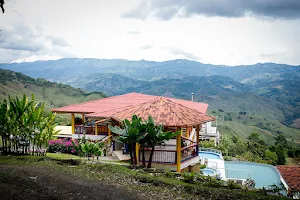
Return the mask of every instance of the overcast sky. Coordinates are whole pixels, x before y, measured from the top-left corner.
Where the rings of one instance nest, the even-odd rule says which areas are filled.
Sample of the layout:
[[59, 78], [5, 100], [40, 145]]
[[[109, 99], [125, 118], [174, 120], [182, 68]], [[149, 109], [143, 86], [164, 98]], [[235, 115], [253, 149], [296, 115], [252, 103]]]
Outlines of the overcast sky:
[[132, 60], [149, 60], [160, 61], [183, 58], [205, 63], [230, 65], [251, 64], [259, 62], [273, 62], [300, 65], [300, 0], [6, 0], [5, 9], [5, 14], [0, 14], [0, 62], [27, 61], [54, 59], [66, 57], [120, 58]]

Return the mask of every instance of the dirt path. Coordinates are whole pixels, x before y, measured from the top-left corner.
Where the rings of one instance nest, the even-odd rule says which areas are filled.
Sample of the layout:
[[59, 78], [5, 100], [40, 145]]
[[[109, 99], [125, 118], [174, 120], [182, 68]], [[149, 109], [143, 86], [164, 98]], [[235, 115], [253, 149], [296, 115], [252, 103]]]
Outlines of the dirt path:
[[33, 166], [16, 166], [0, 165], [0, 200], [22, 199], [26, 200], [49, 199], [57, 199], [72, 200], [78, 199], [82, 200], [87, 199], [91, 200], [94, 199], [100, 199], [107, 200], [111, 199], [118, 200], [123, 200], [140, 199], [140, 197], [133, 193], [98, 181], [93, 181], [69, 176], [44, 168]]

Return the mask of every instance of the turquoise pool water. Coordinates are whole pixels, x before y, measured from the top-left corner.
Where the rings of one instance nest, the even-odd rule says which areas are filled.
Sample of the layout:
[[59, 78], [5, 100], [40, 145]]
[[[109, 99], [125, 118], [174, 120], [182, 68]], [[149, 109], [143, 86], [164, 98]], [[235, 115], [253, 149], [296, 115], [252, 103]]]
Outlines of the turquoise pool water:
[[210, 152], [201, 152], [201, 151], [198, 153], [199, 157], [203, 159], [203, 158], [212, 159], [221, 159], [220, 155], [216, 153]]
[[[265, 164], [261, 164], [248, 162], [225, 161], [225, 170], [226, 178], [228, 178], [249, 179], [251, 174], [251, 176], [255, 183], [255, 188], [259, 188], [266, 187], [273, 184], [279, 185], [281, 183], [280, 178], [280, 176], [277, 171], [273, 166]], [[249, 174], [250, 171], [250, 175]]]
[[215, 176], [219, 173], [218, 172], [216, 169], [208, 168], [203, 168], [205, 169], [201, 169], [201, 170], [203, 174], [203, 175], [208, 176]]

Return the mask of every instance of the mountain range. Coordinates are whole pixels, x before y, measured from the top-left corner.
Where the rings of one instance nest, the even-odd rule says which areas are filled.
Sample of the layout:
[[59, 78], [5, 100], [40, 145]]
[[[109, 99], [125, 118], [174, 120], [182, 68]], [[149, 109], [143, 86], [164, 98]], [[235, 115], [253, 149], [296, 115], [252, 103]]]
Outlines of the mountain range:
[[[260, 129], [263, 134], [269, 134], [274, 135], [286, 132], [287, 135], [291, 136], [291, 140], [300, 141], [300, 88], [300, 66], [292, 66], [283, 64], [267, 63], [259, 63], [254, 65], [232, 66], [204, 64], [199, 62], [187, 60], [174, 60], [162, 62], [147, 61], [143, 60], [139, 61], [133, 61], [117, 59], [107, 60], [108, 59], [76, 58], [66, 58], [58, 60], [17, 63], [6, 63], [0, 64], [0, 68], [7, 69], [23, 73], [34, 78], [41, 78], [58, 83], [68, 84], [74, 87], [81, 88], [89, 92], [100, 91], [110, 96], [132, 92], [137, 92], [149, 94], [166, 96], [190, 100], [192, 91], [194, 94], [194, 100], [208, 103], [210, 106], [210, 112], [214, 111], [214, 115], [221, 115], [221, 118], [231, 117], [238, 123], [247, 126], [254, 126]], [[238, 133], [238, 131], [231, 130], [227, 130], [231, 122], [227, 120], [228, 124], [223, 124], [224, 131]], [[246, 113], [250, 117], [246, 120], [243, 116], [238, 117], [236, 113]], [[263, 119], [267, 120], [264, 126], [256, 124]], [[284, 126], [284, 128], [274, 130], [274, 126], [279, 127]], [[251, 120], [257, 121], [251, 124]]]

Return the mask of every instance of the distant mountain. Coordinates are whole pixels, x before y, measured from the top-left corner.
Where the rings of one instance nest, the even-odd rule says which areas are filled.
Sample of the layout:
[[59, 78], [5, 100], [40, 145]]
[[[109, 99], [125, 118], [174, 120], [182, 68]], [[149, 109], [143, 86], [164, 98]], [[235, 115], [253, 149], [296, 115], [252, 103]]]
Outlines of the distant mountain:
[[[150, 94], [174, 96], [179, 98], [190, 99], [190, 93], [195, 92], [195, 99], [210, 103], [211, 107], [216, 108], [228, 101], [226, 108], [233, 111], [241, 108], [233, 101], [241, 101], [245, 108], [253, 108], [253, 112], [257, 111], [256, 107], [265, 105], [262, 99], [270, 99], [271, 102], [278, 102], [276, 106], [271, 103], [272, 107], [276, 108], [273, 113], [278, 113], [277, 110], [281, 110], [278, 115], [283, 112], [287, 119], [278, 118], [286, 124], [291, 124], [299, 118], [300, 104], [300, 93], [298, 88], [300, 77], [300, 66], [293, 66], [281, 64], [269, 63], [259, 63], [254, 65], [234, 66], [215, 65], [205, 64], [199, 62], [180, 59], [161, 62], [147, 61], [143, 60], [139, 61], [133, 61], [118, 59], [67, 58], [59, 60], [4, 64], [0, 64], [0, 68], [21, 72], [35, 78], [44, 78], [50, 81], [67, 84], [90, 91], [103, 91], [109, 95], [115, 95], [133, 91], [141, 92]], [[242, 98], [247, 97], [247, 102]], [[246, 91], [247, 95], [243, 95]], [[221, 99], [223, 103], [219, 103]]]
[[257, 78], [258, 77], [275, 76], [285, 74], [300, 74], [300, 67], [273, 63], [259, 63], [254, 65], [244, 66], [236, 66], [232, 67], [228, 66], [204, 64], [199, 62], [180, 59], [162, 62], [147, 61], [143, 60], [139, 61], [132, 61], [116, 59], [106, 60], [108, 59], [76, 58], [65, 58], [60, 60], [42, 61], [5, 64], [0, 64], [0, 68], [21, 72], [32, 77], [37, 78], [41, 77], [50, 80], [64, 83], [75, 78], [97, 73], [112, 73], [139, 80], [151, 81], [166, 78], [183, 78], [187, 76], [212, 76], [214, 75], [225, 76], [240, 82]]
[[72, 85], [72, 86], [81, 88], [87, 91], [102, 91], [106, 94], [111, 95], [109, 96], [123, 94], [127, 91], [129, 90], [134, 91], [134, 89], [141, 85], [147, 84], [147, 82], [133, 79], [116, 74], [102, 73], [94, 73], [96, 74], [87, 75], [77, 79], [67, 81]]
[[[100, 60], [103, 65], [98, 67], [99, 60], [91, 59], [63, 59], [59, 61], [42, 61], [31, 63], [9, 64], [0, 64], [0, 67], [13, 68], [40, 77], [47, 78], [47, 80], [40, 78], [34, 79], [23, 74], [6, 70], [0, 70], [0, 100], [7, 98], [7, 94], [20, 96], [24, 93], [28, 95], [34, 93], [37, 100], [46, 102], [47, 108], [57, 107], [104, 97], [104, 93], [92, 91], [103, 91], [109, 95], [117, 95], [130, 92], [136, 92], [180, 98], [190, 100], [193, 91], [195, 101], [205, 102], [209, 104], [209, 113], [219, 118], [218, 123], [221, 133], [227, 135], [237, 135], [245, 139], [254, 131], [259, 133], [267, 143], [272, 144], [275, 134], [284, 134], [293, 145], [300, 145], [300, 130], [294, 128], [300, 128], [299, 105], [299, 75], [297, 67], [290, 66], [286, 71], [280, 69], [279, 71], [265, 70], [269, 72], [260, 74], [252, 72], [248, 77], [246, 72], [241, 74], [240, 81], [235, 80], [227, 76], [230, 72], [221, 75], [199, 76], [195, 73], [187, 76], [186, 71], [196, 70], [194, 65], [203, 65], [190, 61], [180, 60], [158, 63], [159, 62], [112, 60], [115, 61]], [[63, 82], [83, 89], [76, 89], [67, 85], [50, 82], [49, 80], [54, 80], [58, 82]], [[216, 71], [212, 71], [211, 75], [222, 69], [227, 67], [212, 66]], [[163, 63], [169, 64], [165, 68], [170, 73], [163, 73]], [[171, 68], [173, 61], [178, 69]], [[241, 67], [228, 67], [234, 70]], [[153, 65], [153, 69], [145, 70]], [[184, 65], [186, 62], [192, 66]], [[87, 64], [92, 64], [90, 69]], [[181, 62], [182, 66], [176, 65]], [[137, 67], [142, 63], [142, 67]], [[296, 127], [291, 128], [286, 126]]]
[[29, 99], [33, 93], [37, 101], [45, 102], [45, 107], [49, 110], [54, 107], [64, 106], [69, 104], [83, 102], [87, 101], [102, 98], [106, 96], [101, 92], [86, 92], [81, 89], [77, 89], [72, 87], [68, 85], [53, 83], [41, 78], [37, 79], [32, 78], [20, 73], [7, 70], [0, 69], [0, 101], [7, 99], [9, 95], [13, 97], [17, 96], [20, 97], [26, 94]]

